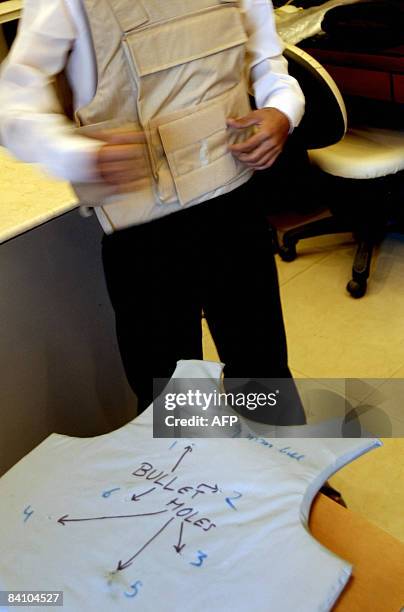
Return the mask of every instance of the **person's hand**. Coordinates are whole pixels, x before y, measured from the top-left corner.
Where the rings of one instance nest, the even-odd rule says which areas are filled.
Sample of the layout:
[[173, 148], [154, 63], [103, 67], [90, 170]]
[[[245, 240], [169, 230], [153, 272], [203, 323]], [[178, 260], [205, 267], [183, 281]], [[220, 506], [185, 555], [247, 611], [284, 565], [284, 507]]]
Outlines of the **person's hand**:
[[248, 167], [258, 170], [262, 170], [270, 167], [274, 162], [283, 149], [289, 133], [290, 125], [288, 117], [276, 108], [267, 108], [252, 111], [243, 117], [235, 119], [230, 117], [227, 121], [227, 125], [232, 128], [239, 129], [244, 129], [251, 126], [256, 126], [256, 133], [245, 141], [239, 144], [229, 145], [229, 149], [236, 158]]
[[146, 146], [146, 140], [144, 132], [129, 131], [120, 129], [108, 130], [92, 134], [92, 136], [106, 142], [99, 150], [97, 155], [96, 166], [99, 175], [103, 181], [111, 186], [114, 193], [123, 193], [138, 190], [147, 183], [150, 172]]

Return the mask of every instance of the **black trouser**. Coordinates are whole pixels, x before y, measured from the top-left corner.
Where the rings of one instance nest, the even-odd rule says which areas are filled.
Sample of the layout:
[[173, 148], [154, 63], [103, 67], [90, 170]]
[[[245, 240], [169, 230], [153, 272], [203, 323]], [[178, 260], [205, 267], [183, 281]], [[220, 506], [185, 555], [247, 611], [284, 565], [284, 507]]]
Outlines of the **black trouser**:
[[179, 359], [202, 359], [201, 313], [203, 309], [221, 360], [225, 363], [225, 375], [232, 378], [277, 378], [290, 377], [277, 274], [266, 218], [259, 204], [263, 194], [255, 194], [253, 178], [245, 185], [225, 195], [156, 220], [105, 236], [103, 242], [103, 262], [108, 289], [116, 316], [117, 336], [127, 378], [139, 401], [139, 409], [143, 410], [152, 400], [152, 378], [170, 378]]

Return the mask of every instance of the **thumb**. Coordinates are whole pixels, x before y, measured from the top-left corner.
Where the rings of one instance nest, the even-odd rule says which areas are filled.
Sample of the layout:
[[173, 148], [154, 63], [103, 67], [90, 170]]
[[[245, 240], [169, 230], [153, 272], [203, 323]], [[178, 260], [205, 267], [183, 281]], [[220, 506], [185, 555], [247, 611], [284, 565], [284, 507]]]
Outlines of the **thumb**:
[[227, 126], [232, 128], [241, 129], [255, 125], [260, 121], [258, 119], [252, 111], [246, 115], [242, 117], [236, 118], [229, 118], [226, 120]]

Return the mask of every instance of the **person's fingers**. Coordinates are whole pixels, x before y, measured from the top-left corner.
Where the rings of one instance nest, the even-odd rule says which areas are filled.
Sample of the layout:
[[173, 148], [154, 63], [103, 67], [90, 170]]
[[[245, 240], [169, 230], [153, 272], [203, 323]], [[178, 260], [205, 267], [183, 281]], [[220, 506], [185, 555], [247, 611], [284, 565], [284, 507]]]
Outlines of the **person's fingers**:
[[258, 124], [259, 120], [254, 111], [253, 111], [242, 117], [234, 118], [233, 117], [227, 118], [226, 122], [229, 127], [237, 129], [242, 129]]
[[277, 149], [273, 149], [269, 152], [256, 161], [257, 162], [246, 164], [250, 167], [252, 167], [256, 168], [261, 166], [265, 164], [273, 157], [278, 155], [280, 151]]
[[[131, 182], [136, 179], [131, 175], [127, 173], [102, 173], [101, 175], [105, 182], [111, 185], [119, 185], [125, 183]], [[140, 175], [138, 179], [140, 181]]]
[[97, 165], [106, 173], [118, 173], [125, 172], [140, 171], [147, 172], [148, 166], [145, 159], [141, 158], [135, 160], [131, 159], [112, 161], [102, 161]]
[[118, 145], [112, 144], [105, 144], [98, 152], [97, 163], [97, 167], [100, 177], [106, 182], [114, 185], [122, 183], [127, 183], [145, 177], [149, 174], [149, 165], [145, 147], [141, 144], [122, 144]]
[[146, 143], [146, 137], [144, 131], [139, 131], [129, 130], [122, 128], [118, 128], [114, 129], [111, 129], [95, 131], [87, 134], [93, 138], [101, 140], [109, 144], [142, 144]]
[[237, 144], [229, 145], [229, 151], [235, 154], [242, 153], [250, 153], [266, 140], [268, 139], [268, 135], [261, 131], [260, 131], [255, 134], [243, 142]]
[[273, 152], [264, 160], [258, 165], [254, 166], [255, 171], [256, 170], [264, 170], [270, 168], [274, 163], [278, 157], [281, 151], [279, 150], [280, 151]]
[[124, 182], [131, 182], [135, 180], [139, 180], [148, 176], [149, 174], [145, 168], [125, 169], [119, 169], [121, 170], [114, 169], [110, 172], [102, 167], [100, 169], [100, 175], [103, 179], [105, 181], [111, 184], [118, 184]]
[[109, 145], [110, 144], [123, 144], [146, 144], [146, 137], [143, 131], [139, 132], [131, 131], [123, 131], [115, 130], [108, 134], [107, 135]]
[[273, 147], [268, 151], [264, 151], [261, 155], [256, 157], [254, 161], [249, 161], [239, 160], [247, 167], [255, 169], [261, 168], [265, 166], [271, 159], [277, 157], [281, 151], [281, 147]]
[[272, 141], [265, 141], [249, 153], [239, 153], [235, 156], [242, 162], [246, 164], [256, 164], [261, 162], [263, 158], [268, 156], [276, 147], [276, 144], [273, 144]]
[[148, 176], [149, 172], [149, 165], [143, 145], [106, 145], [98, 151], [97, 166], [99, 174], [104, 181], [111, 184], [127, 183]]
[[106, 162], [118, 162], [122, 160], [132, 160], [144, 158], [146, 154], [144, 145], [134, 144], [126, 144], [112, 145], [109, 144], [102, 146], [99, 152], [99, 159], [101, 163]]

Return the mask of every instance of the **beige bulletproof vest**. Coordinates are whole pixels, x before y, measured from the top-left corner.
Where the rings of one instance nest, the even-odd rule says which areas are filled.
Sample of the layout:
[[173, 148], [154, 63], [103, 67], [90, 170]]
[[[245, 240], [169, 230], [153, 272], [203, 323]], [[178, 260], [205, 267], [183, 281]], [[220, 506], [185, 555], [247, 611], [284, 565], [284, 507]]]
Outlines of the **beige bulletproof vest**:
[[107, 129], [123, 127], [145, 132], [147, 142], [144, 152], [150, 168], [150, 178], [139, 182], [139, 187], [127, 194], [112, 197], [107, 185], [99, 183], [73, 185], [83, 205], [95, 206], [104, 228], [111, 231], [157, 218], [228, 192], [248, 180], [252, 172], [236, 160], [228, 151], [228, 144], [245, 139], [250, 134], [226, 128], [226, 118], [246, 115], [250, 109], [245, 70], [245, 45], [247, 38], [237, 0], [83, 0], [95, 49], [98, 80], [97, 90], [92, 102], [74, 112], [79, 130], [88, 135]]

